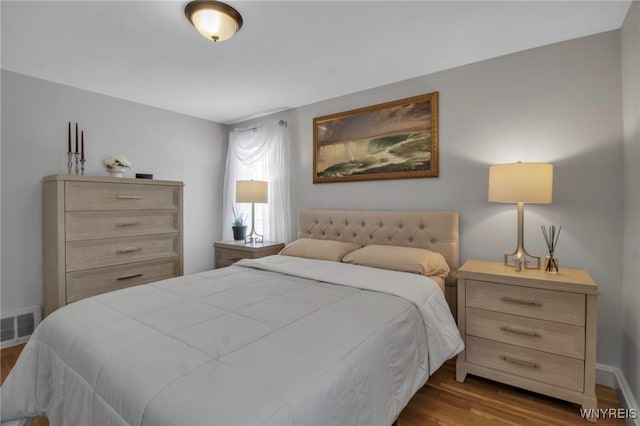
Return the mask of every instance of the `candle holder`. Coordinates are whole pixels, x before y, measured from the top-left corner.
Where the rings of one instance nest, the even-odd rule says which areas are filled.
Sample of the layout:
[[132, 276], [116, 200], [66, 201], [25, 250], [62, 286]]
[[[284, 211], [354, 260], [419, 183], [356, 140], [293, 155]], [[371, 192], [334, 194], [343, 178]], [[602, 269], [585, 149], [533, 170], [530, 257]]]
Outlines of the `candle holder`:
[[75, 152], [74, 154], [75, 158], [75, 174], [78, 175], [79, 173], [79, 152]]
[[84, 175], [85, 169], [85, 161], [86, 161], [85, 159], [81, 159], [80, 161], [81, 165], [81, 175]]
[[71, 152], [67, 152], [68, 162], [67, 161], [68, 170], [68, 174], [71, 174], [72, 170], [72, 161], [73, 153]]

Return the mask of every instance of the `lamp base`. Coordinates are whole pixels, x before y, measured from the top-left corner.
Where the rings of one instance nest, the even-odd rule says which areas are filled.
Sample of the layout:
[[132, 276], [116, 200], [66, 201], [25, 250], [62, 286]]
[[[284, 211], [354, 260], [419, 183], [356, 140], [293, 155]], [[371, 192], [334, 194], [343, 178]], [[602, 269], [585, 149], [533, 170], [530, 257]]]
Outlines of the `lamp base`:
[[245, 242], [246, 243], [255, 244], [259, 244], [264, 242], [263, 235], [257, 234], [254, 230], [250, 235], [246, 237]]
[[[527, 252], [524, 247], [524, 202], [517, 202], [517, 223], [518, 227], [517, 232], [518, 237], [517, 240], [517, 247], [515, 251], [511, 253], [504, 253], [504, 265], [515, 267], [516, 272], [521, 270], [521, 268], [530, 269], [540, 269], [541, 265], [541, 257], [533, 255]], [[536, 266], [528, 266], [534, 262], [527, 259], [535, 260]], [[513, 263], [509, 263], [509, 258], [513, 257]]]
[[[518, 253], [518, 251], [504, 254], [504, 265], [514, 267], [518, 272], [521, 268], [530, 269], [540, 269], [541, 265], [541, 257], [532, 255], [523, 250], [522, 252]], [[510, 258], [514, 258], [512, 262], [508, 262]], [[535, 260], [535, 266], [528, 266], [534, 264]]]
[[255, 203], [252, 203], [252, 221], [251, 230], [250, 234], [246, 237], [245, 242], [246, 243], [255, 244], [259, 243], [263, 243], [263, 235], [258, 234], [255, 230]]

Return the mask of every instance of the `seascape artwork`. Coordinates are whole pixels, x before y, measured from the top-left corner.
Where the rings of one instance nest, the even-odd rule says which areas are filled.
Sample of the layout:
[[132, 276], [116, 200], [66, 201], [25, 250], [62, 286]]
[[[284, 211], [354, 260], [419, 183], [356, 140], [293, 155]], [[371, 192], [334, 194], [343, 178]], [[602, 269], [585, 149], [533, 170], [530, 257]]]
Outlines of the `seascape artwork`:
[[437, 176], [437, 92], [429, 94], [320, 118], [314, 119], [314, 183], [343, 181], [424, 177]]

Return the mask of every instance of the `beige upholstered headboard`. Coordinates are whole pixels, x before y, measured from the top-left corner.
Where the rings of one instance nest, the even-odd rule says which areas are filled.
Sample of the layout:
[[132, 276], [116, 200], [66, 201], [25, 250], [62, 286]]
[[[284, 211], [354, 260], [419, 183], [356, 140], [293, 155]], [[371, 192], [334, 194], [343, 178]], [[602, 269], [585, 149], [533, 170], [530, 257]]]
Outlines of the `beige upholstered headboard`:
[[362, 245], [374, 244], [404, 246], [422, 248], [441, 253], [445, 258], [452, 271], [446, 280], [445, 296], [454, 313], [456, 298], [456, 275], [459, 264], [459, 220], [457, 212], [447, 211], [375, 211], [353, 210], [299, 210], [298, 215], [298, 238], [311, 238], [352, 242]]

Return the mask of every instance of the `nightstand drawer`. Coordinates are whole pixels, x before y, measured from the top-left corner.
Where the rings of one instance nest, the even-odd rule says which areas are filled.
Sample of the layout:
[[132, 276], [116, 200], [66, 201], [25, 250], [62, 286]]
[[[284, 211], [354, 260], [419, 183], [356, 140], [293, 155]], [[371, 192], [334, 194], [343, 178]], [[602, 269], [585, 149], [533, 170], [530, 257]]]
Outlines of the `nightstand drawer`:
[[215, 268], [219, 268], [229, 266], [242, 259], [257, 259], [263, 257], [277, 254], [284, 247], [284, 243], [271, 242], [267, 241], [258, 243], [246, 243], [243, 241], [220, 241], [214, 243], [214, 260]]
[[584, 359], [585, 343], [585, 331], [583, 327], [562, 324], [472, 308], [466, 308], [466, 334], [555, 354], [567, 356], [579, 359]]
[[217, 248], [216, 253], [216, 267], [222, 267], [229, 266], [238, 261], [242, 259], [255, 257], [249, 252], [240, 250], [226, 249], [222, 250]]
[[510, 314], [581, 326], [585, 325], [585, 296], [581, 294], [517, 286], [472, 280], [467, 280], [466, 299], [466, 306]]
[[496, 342], [467, 335], [466, 344], [466, 361], [471, 364], [476, 364], [511, 374], [571, 390], [582, 392], [584, 385], [584, 362], [575, 359]]

